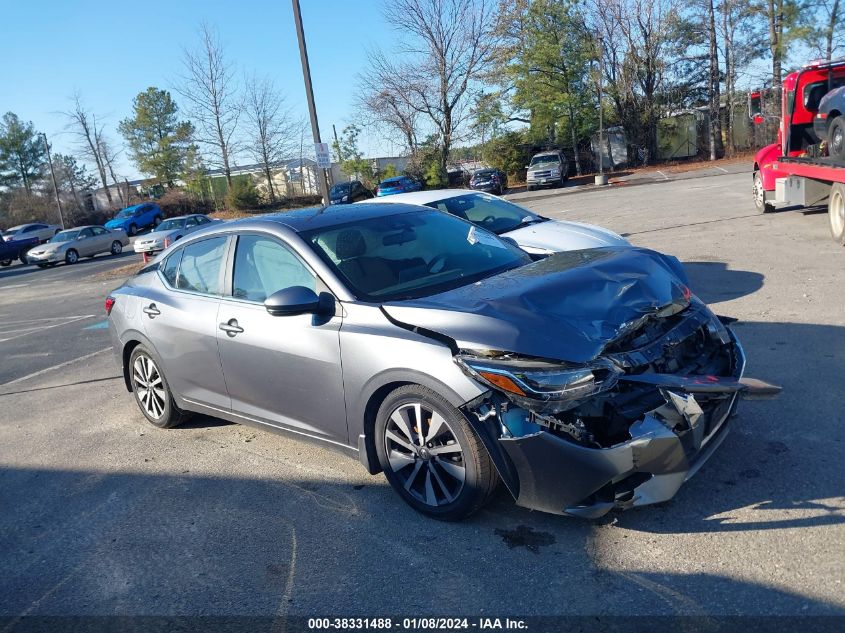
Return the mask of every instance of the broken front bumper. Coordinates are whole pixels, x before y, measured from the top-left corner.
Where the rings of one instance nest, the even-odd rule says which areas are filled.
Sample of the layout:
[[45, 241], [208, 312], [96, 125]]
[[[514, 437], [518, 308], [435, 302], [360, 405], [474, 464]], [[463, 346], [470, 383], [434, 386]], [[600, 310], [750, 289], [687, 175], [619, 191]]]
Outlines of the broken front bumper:
[[[627, 377], [634, 382], [645, 382], [661, 392], [666, 400], [666, 405], [646, 414], [629, 428], [630, 439], [606, 448], [584, 446], [547, 430], [543, 430], [516, 437], [498, 437], [492, 454], [506, 483], [516, 499], [518, 505], [555, 514], [568, 514], [590, 518], [602, 516], [614, 508], [624, 509], [662, 502], [672, 498], [683, 483], [697, 472], [725, 438], [738, 397], [768, 397], [777, 393], [780, 389], [752, 379], [741, 379], [746, 361], [741, 347], [734, 337], [736, 377], [732, 378], [654, 374]], [[707, 404], [699, 407], [699, 399]]]

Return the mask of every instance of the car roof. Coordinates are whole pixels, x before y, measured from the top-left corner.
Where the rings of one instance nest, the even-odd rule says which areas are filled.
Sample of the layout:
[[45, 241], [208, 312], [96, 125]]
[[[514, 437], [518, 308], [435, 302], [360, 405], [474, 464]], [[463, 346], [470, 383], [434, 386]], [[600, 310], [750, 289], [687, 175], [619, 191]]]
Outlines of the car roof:
[[[425, 205], [433, 202], [465, 195], [490, 195], [468, 189], [440, 189], [396, 194], [366, 201], [366, 203], [373, 204], [392, 204], [401, 203], [419, 205]], [[365, 203], [358, 202], [355, 206]]]
[[417, 213], [421, 211], [419, 207], [409, 204], [395, 204], [391, 205], [375, 204], [369, 202], [350, 205], [336, 205], [298, 209], [233, 221], [225, 223], [225, 230], [253, 227], [268, 221], [277, 223], [288, 227], [297, 233], [334, 227], [353, 222], [408, 213]]
[[73, 231], [78, 230], [97, 227], [98, 228], [106, 228], [101, 225], [80, 225], [82, 226], [77, 226], [64, 229], [61, 232]]

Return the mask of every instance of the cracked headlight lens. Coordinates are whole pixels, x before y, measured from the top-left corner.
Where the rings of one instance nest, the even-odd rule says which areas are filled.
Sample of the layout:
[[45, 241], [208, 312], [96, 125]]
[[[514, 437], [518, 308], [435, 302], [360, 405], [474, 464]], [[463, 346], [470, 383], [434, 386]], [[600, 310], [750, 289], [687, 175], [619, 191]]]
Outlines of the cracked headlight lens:
[[464, 371], [477, 380], [503, 392], [516, 401], [523, 399], [548, 403], [557, 411], [565, 410], [584, 398], [611, 388], [618, 381], [619, 371], [608, 361], [600, 361], [582, 366], [535, 360], [486, 358], [463, 354], [455, 358]]

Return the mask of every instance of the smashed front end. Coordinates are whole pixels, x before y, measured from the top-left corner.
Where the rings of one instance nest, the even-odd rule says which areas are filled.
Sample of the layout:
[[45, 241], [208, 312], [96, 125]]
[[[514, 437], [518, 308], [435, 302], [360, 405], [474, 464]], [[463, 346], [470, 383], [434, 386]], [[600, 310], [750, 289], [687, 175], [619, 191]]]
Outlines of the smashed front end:
[[463, 350], [455, 359], [467, 374], [491, 387], [490, 391], [465, 406], [465, 413], [486, 445], [504, 481], [521, 506], [553, 513], [597, 518], [614, 508], [627, 508], [667, 501], [704, 463], [724, 439], [738, 398], [774, 396], [780, 388], [744, 378], [745, 356], [737, 338], [704, 304], [689, 296], [684, 303], [677, 302], [625, 325], [592, 362], [571, 364], [493, 351]]

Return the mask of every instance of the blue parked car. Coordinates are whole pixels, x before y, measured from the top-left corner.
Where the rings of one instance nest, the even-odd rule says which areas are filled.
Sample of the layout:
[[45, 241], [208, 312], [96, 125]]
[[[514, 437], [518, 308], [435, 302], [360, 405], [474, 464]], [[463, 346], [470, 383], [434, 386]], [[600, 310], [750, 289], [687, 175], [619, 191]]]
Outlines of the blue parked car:
[[383, 196], [418, 191], [422, 190], [422, 184], [407, 176], [398, 176], [386, 179], [379, 184], [376, 190], [376, 196]]
[[114, 218], [106, 223], [105, 227], [110, 230], [120, 229], [127, 233], [127, 235], [132, 236], [142, 229], [151, 226], [155, 227], [159, 225], [163, 219], [163, 214], [159, 206], [154, 203], [145, 203], [125, 208], [116, 214]]

